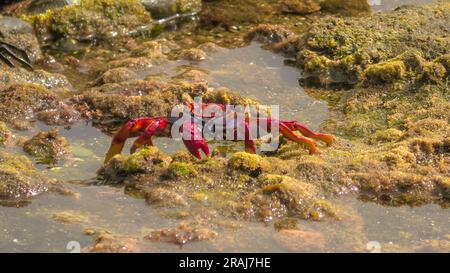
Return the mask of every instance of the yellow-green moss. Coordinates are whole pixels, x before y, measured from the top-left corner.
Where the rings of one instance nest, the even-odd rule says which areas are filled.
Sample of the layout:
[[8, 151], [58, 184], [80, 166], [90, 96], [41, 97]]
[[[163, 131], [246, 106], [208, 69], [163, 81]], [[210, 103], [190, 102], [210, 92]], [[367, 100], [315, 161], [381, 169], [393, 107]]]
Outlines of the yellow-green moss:
[[403, 78], [405, 75], [405, 66], [403, 61], [388, 61], [390, 62], [385, 62], [377, 64], [371, 65], [364, 71], [365, 76], [367, 80], [373, 83], [392, 83]]
[[69, 210], [71, 211], [62, 211], [56, 212], [52, 214], [52, 219], [58, 222], [60, 222], [66, 224], [86, 224], [90, 222], [89, 216], [80, 211], [75, 211]]
[[12, 134], [8, 127], [7, 127], [5, 123], [0, 121], [0, 144], [4, 144], [6, 142], [11, 138]]
[[327, 57], [323, 56], [318, 56], [316, 57], [311, 59], [306, 62], [305, 67], [305, 71], [311, 73], [322, 73], [326, 72], [331, 62]]
[[348, 15], [362, 15], [369, 14], [371, 10], [370, 6], [367, 1], [368, 0], [325, 0], [321, 2], [321, 5], [322, 9], [331, 12], [336, 13], [340, 13]]
[[165, 167], [170, 161], [170, 157], [160, 152], [156, 147], [152, 146], [148, 146], [141, 149], [137, 152], [133, 154], [126, 158], [123, 165], [123, 170], [128, 173], [136, 173], [151, 169], [155, 166]]
[[442, 81], [445, 76], [447, 72], [446, 68], [441, 63], [435, 62], [428, 62], [423, 65], [419, 76], [419, 80], [426, 82], [434, 83], [438, 83]]
[[446, 68], [447, 76], [449, 76], [450, 74], [450, 54], [446, 54], [441, 56], [437, 58], [436, 58], [435, 62], [439, 63], [444, 66], [445, 70]]
[[330, 50], [335, 48], [339, 45], [333, 37], [319, 36], [314, 37], [316, 38], [307, 41], [307, 45], [313, 49], [316, 50]]
[[167, 175], [171, 178], [175, 178], [173, 179], [179, 178], [194, 177], [198, 175], [198, 174], [196, 170], [193, 166], [193, 165], [188, 163], [182, 162], [172, 162], [169, 166], [167, 171]]
[[388, 128], [390, 129], [376, 131], [375, 133], [370, 136], [369, 137], [369, 142], [371, 143], [384, 142], [394, 142], [400, 140], [404, 134], [404, 132], [400, 130], [393, 128]]
[[242, 171], [248, 173], [253, 176], [258, 176], [264, 171], [269, 170], [270, 166], [269, 162], [264, 158], [258, 155], [244, 152], [238, 152], [233, 154], [228, 163], [229, 168]]
[[[312, 78], [318, 78], [321, 85], [325, 85], [331, 83], [356, 85], [365, 78], [358, 75], [366, 69], [366, 78], [371, 78], [375, 84], [394, 82], [402, 78], [416, 79], [434, 83], [442, 81], [442, 67], [434, 64], [438, 63], [447, 68], [446, 54], [450, 45], [448, 39], [444, 39], [445, 35], [446, 20], [450, 11], [449, 6], [441, 2], [433, 5], [427, 5], [419, 7], [409, 7], [390, 12], [376, 13], [369, 17], [345, 17], [329, 16], [312, 24], [306, 34], [299, 37], [296, 43], [296, 47], [299, 52], [297, 59], [298, 66], [310, 73]], [[346, 5], [360, 11], [370, 9], [366, 0], [350, 1], [330, 0], [323, 3], [323, 10], [333, 9], [337, 11]], [[309, 59], [318, 57], [326, 57], [331, 62], [315, 62], [323, 65], [308, 64]], [[411, 33], [411, 27], [420, 28], [420, 33]], [[432, 60], [437, 62], [427, 63]], [[404, 62], [403, 66], [400, 61]], [[305, 58], [308, 54], [309, 58]]]

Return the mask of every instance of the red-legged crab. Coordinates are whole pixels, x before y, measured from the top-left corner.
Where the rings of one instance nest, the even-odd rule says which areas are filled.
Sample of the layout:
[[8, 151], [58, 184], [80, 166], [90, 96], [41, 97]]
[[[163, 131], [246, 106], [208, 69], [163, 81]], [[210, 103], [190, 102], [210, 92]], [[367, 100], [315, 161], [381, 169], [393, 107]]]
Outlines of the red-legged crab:
[[[219, 104], [201, 104], [196, 109], [196, 104], [192, 103], [186, 103], [185, 108], [188, 115], [183, 117], [144, 117], [129, 120], [113, 137], [111, 145], [105, 158], [105, 164], [113, 157], [121, 152], [127, 139], [137, 137], [131, 147], [130, 152], [133, 153], [142, 146], [153, 146], [152, 140], [153, 136], [174, 138], [174, 134], [179, 134], [189, 152], [197, 158], [202, 160], [201, 149], [208, 158], [210, 154], [209, 148], [204, 138], [205, 133], [221, 135], [227, 140], [236, 141], [243, 140], [245, 144], [245, 151], [251, 153], [256, 153], [255, 139], [263, 135], [260, 133], [261, 125], [265, 125], [268, 134], [278, 133], [287, 139], [297, 143], [301, 144], [308, 149], [310, 154], [314, 154], [317, 148], [316, 143], [312, 140], [318, 140], [323, 142], [329, 147], [334, 141], [334, 137], [328, 134], [317, 133], [309, 129], [304, 125], [296, 121], [288, 121], [276, 119], [270, 116], [262, 117], [258, 114], [257, 117], [252, 117], [246, 112], [242, 116], [232, 111], [227, 111], [227, 106]], [[216, 110], [206, 113], [202, 111], [208, 108], [212, 108]], [[251, 133], [253, 128], [257, 128], [255, 134]], [[296, 132], [300, 132], [303, 136], [296, 134]], [[200, 112], [196, 111], [200, 108]]]

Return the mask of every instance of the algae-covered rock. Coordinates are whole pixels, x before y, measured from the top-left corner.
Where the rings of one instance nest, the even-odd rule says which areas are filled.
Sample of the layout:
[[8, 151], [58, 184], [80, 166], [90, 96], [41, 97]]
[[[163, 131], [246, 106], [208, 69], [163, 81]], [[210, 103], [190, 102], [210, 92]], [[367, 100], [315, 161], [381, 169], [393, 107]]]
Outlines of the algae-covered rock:
[[117, 155], [110, 160], [99, 172], [106, 181], [112, 183], [119, 183], [131, 175], [142, 173], [154, 174], [157, 169], [167, 167], [171, 161], [170, 157], [161, 152], [155, 147], [150, 146], [140, 149], [139, 151], [129, 156], [123, 155]]
[[36, 37], [34, 33], [33, 27], [28, 23], [24, 21], [14, 17], [2, 17], [0, 14], [0, 36], [4, 42], [8, 43], [15, 46], [20, 49], [24, 50], [32, 63], [36, 62], [38, 60], [42, 59], [43, 55]]
[[33, 84], [14, 84], [0, 91], [0, 119], [6, 122], [12, 122], [16, 120], [27, 120], [36, 118], [40, 119], [49, 124], [60, 125], [73, 123], [79, 119], [79, 113], [70, 106], [64, 103], [57, 94], [41, 86]]
[[117, 67], [119, 68], [114, 68], [107, 71], [100, 77], [99, 81], [104, 84], [113, 83], [119, 83], [125, 81], [136, 79], [138, 77], [136, 73], [133, 71], [127, 68], [123, 67]]
[[298, 181], [294, 179], [284, 178], [282, 182], [277, 184], [265, 186], [262, 191], [266, 195], [276, 196], [283, 204], [287, 206], [291, 213], [297, 214], [306, 219], [320, 220], [325, 216], [336, 216], [336, 209], [327, 201], [320, 198], [318, 190], [314, 185]]
[[61, 211], [57, 212], [52, 213], [52, 219], [58, 222], [66, 224], [85, 224], [90, 222], [89, 216], [79, 211]]
[[209, 89], [203, 94], [202, 99], [204, 103], [217, 103], [225, 105], [256, 105], [257, 103], [256, 101], [244, 97], [237, 92], [236, 92], [224, 87], [220, 87], [222, 88], [218, 88], [211, 90]]
[[403, 61], [393, 61], [391, 62], [386, 62], [370, 65], [365, 71], [365, 76], [367, 80], [376, 83], [390, 83], [394, 82], [403, 78], [405, 74], [405, 67]]
[[23, 16], [26, 20], [32, 23], [38, 35], [42, 39], [58, 39], [65, 38], [74, 39], [78, 41], [93, 41], [94, 39], [105, 40], [110, 40], [116, 37], [132, 35], [145, 28], [150, 32], [152, 25], [152, 18], [138, 0], [81, 0], [78, 5], [67, 6], [60, 8], [51, 9], [42, 14]]
[[265, 24], [261, 24], [253, 28], [247, 35], [248, 40], [254, 40], [260, 42], [264, 44], [271, 45], [279, 44], [290, 40], [296, 37], [296, 34], [282, 25]]
[[146, 202], [150, 205], [158, 205], [162, 207], [175, 207], [179, 206], [183, 207], [188, 206], [188, 203], [183, 196], [173, 191], [166, 189], [162, 187], [158, 187], [148, 191], [145, 196]]
[[167, 173], [168, 177], [176, 179], [177, 178], [185, 178], [194, 177], [198, 175], [197, 171], [196, 170], [191, 164], [182, 162], [173, 162], [169, 165]]
[[370, 13], [370, 6], [367, 0], [324, 0], [320, 3], [322, 10], [327, 11], [334, 13], [340, 13], [346, 15], [364, 15]]
[[238, 170], [247, 173], [252, 176], [257, 177], [263, 172], [269, 169], [270, 165], [268, 161], [264, 158], [258, 155], [248, 153], [244, 152], [239, 152], [234, 154], [233, 154], [228, 163], [229, 168], [233, 170]]
[[47, 180], [44, 176], [37, 172], [32, 163], [27, 157], [4, 152], [0, 152], [0, 199], [5, 200], [18, 200], [27, 199], [43, 192], [47, 191], [48, 187]]
[[11, 139], [12, 135], [12, 133], [4, 122], [0, 122], [0, 144], [2, 144], [2, 145], [6, 143]]
[[155, 80], [137, 80], [133, 81], [128, 81], [117, 84], [107, 84], [92, 89], [72, 99], [74, 103], [83, 113], [88, 118], [94, 118], [100, 120], [108, 120], [112, 118], [124, 120], [137, 117], [154, 116], [166, 116], [170, 114], [173, 107], [182, 103], [185, 95], [192, 97], [205, 93], [205, 87], [201, 84], [175, 83], [168, 83]]
[[283, 1], [282, 2], [282, 11], [288, 13], [293, 13], [302, 15], [309, 14], [316, 12], [321, 10], [320, 0], [285, 0]]
[[429, 178], [414, 174], [395, 171], [384, 173], [375, 173], [371, 172], [366, 174], [356, 174], [355, 179], [359, 180], [363, 199], [366, 200], [377, 201], [384, 204], [396, 206], [405, 204], [412, 205], [420, 205], [428, 203], [433, 200], [432, 193], [436, 191], [436, 184], [431, 177]]
[[70, 156], [70, 150], [68, 142], [65, 137], [59, 136], [59, 131], [56, 127], [46, 132], [40, 132], [34, 136], [29, 140], [25, 142], [23, 148], [25, 152], [36, 158], [37, 161], [42, 164], [56, 164], [65, 157]]
[[44, 70], [39, 70], [29, 71], [22, 68], [12, 69], [9, 68], [5, 69], [0, 68], [1, 77], [0, 78], [0, 82], [6, 85], [19, 84], [33, 84], [38, 85], [56, 92], [67, 92], [75, 90], [73, 87], [65, 76], [57, 73], [51, 73]]
[[202, 0], [141, 0], [142, 5], [150, 12], [153, 18], [158, 19], [162, 19], [178, 14], [184, 14], [189, 13], [194, 14], [200, 11], [202, 6]]
[[193, 48], [189, 49], [186, 49], [181, 52], [180, 56], [184, 59], [191, 61], [202, 61], [206, 59], [207, 58], [207, 54], [202, 50], [197, 48]]
[[[439, 4], [416, 7], [409, 7], [390, 12], [373, 14], [372, 16], [360, 18], [342, 18], [331, 16], [315, 23], [303, 37], [299, 38], [296, 46], [299, 50], [297, 57], [298, 67], [309, 71], [307, 76], [319, 78], [321, 83], [339, 83], [354, 84], [363, 80], [359, 72], [366, 70], [369, 77], [373, 77], [378, 81], [391, 82], [403, 77], [405, 73], [405, 66], [399, 62], [404, 60], [405, 52], [419, 51], [425, 61], [430, 62], [447, 54], [450, 41], [446, 38], [447, 34], [444, 30], [448, 20], [450, 9], [448, 4], [441, 3]], [[426, 74], [442, 76], [442, 69], [432, 65], [432, 70]], [[415, 72], [408, 76], [417, 79], [419, 73]], [[409, 30], [413, 28], [419, 30], [413, 33]], [[329, 1], [346, 3], [353, 1]]]

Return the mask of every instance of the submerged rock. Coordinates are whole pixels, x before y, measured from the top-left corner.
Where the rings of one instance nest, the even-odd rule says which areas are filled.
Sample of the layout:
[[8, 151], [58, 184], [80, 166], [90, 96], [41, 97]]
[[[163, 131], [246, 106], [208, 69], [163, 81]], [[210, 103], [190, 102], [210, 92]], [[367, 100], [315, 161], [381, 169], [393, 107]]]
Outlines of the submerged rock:
[[315, 185], [297, 180], [289, 177], [277, 176], [272, 176], [269, 181], [276, 183], [265, 186], [260, 190], [248, 196], [248, 201], [251, 203], [253, 212], [264, 220], [270, 220], [276, 217], [288, 215], [294, 215], [303, 219], [322, 220], [325, 216], [338, 218], [338, 209], [328, 202], [320, 197], [319, 190]]
[[135, 237], [115, 234], [107, 231], [95, 231], [94, 236], [94, 245], [90, 246], [83, 249], [83, 252], [96, 253], [135, 253], [139, 252], [140, 248], [138, 244], [139, 240]]
[[25, 152], [36, 158], [39, 163], [44, 164], [56, 164], [65, 157], [70, 156], [70, 150], [68, 142], [64, 137], [59, 136], [59, 131], [56, 127], [46, 132], [40, 132], [29, 140], [25, 142], [23, 148]]
[[90, 220], [88, 216], [83, 213], [79, 211], [60, 211], [52, 214], [52, 219], [58, 222], [60, 222], [66, 224], [86, 224], [90, 222]]
[[201, 227], [191, 227], [186, 224], [182, 224], [175, 228], [162, 229], [154, 231], [144, 237], [144, 239], [152, 241], [163, 241], [176, 244], [183, 245], [189, 242], [202, 241], [207, 240], [211, 240], [217, 237], [218, 233], [207, 228]]
[[288, 229], [277, 232], [274, 236], [276, 242], [288, 250], [294, 252], [322, 252], [325, 247], [326, 240], [323, 234], [319, 232], [298, 230], [295, 229], [289, 230]]

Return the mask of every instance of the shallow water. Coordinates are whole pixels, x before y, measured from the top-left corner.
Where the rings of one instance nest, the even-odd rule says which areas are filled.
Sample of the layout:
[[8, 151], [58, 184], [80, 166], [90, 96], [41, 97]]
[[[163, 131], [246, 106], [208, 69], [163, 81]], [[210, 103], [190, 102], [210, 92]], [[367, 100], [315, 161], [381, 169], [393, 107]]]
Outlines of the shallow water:
[[246, 97], [258, 100], [261, 104], [268, 105], [275, 105], [279, 106], [281, 119], [293, 119], [298, 120], [316, 129], [327, 118], [328, 112], [327, 103], [310, 97], [298, 83], [299, 71], [297, 68], [284, 65], [284, 59], [282, 56], [263, 49], [257, 43], [253, 43], [246, 47], [230, 50], [226, 50], [222, 52], [214, 54], [209, 58], [199, 64], [199, 67], [209, 71], [206, 78], [211, 87], [217, 87], [224, 86], [234, 90], [238, 90]]
[[[80, 198], [69, 197], [50, 194], [45, 194], [33, 201], [29, 206], [22, 208], [1, 208], [0, 229], [2, 233], [0, 239], [0, 251], [29, 252], [35, 251], [50, 252], [69, 252], [66, 245], [72, 241], [78, 242], [82, 248], [92, 244], [92, 238], [82, 233], [84, 227], [94, 227], [138, 238], [140, 250], [144, 252], [220, 252], [224, 251], [279, 252], [293, 251], [280, 244], [274, 239], [275, 231], [274, 226], [253, 222], [235, 222], [235, 226], [221, 228], [219, 237], [212, 241], [189, 243], [181, 247], [175, 244], [150, 242], [142, 240], [143, 236], [153, 229], [177, 226], [177, 221], [162, 216], [143, 201], [123, 194], [123, 189], [105, 186], [86, 186], [75, 185], [70, 186], [80, 193]], [[368, 244], [379, 243], [381, 247], [380, 251], [390, 251], [391, 246], [400, 245], [410, 250], [421, 245], [426, 240], [443, 239], [447, 236], [450, 217], [448, 210], [432, 205], [416, 208], [403, 207], [399, 208], [387, 207], [369, 203], [363, 203], [349, 197], [338, 200], [355, 210], [353, 228], [364, 233], [363, 243]], [[357, 241], [360, 234], [346, 234], [342, 232], [347, 227], [345, 222], [322, 222], [300, 221], [299, 226], [303, 229], [322, 232], [326, 235], [327, 242], [325, 251], [351, 251], [350, 245]], [[86, 223], [76, 224], [65, 224], [52, 220], [53, 213], [68, 211], [80, 211], [90, 219]], [[308, 248], [302, 249], [301, 244], [296, 251], [308, 251]]]
[[[93, 227], [138, 238], [140, 250], [144, 252], [234, 252], [266, 252], [311, 251], [307, 246], [302, 246], [301, 242], [293, 249], [279, 243], [276, 239], [276, 232], [273, 226], [257, 222], [233, 221], [226, 219], [228, 226], [220, 225], [218, 238], [211, 241], [189, 243], [182, 247], [174, 244], [149, 242], [142, 239], [151, 229], [177, 227], [179, 220], [163, 216], [159, 210], [146, 204], [144, 200], [125, 195], [123, 187], [87, 185], [96, 175], [96, 171], [101, 165], [111, 138], [87, 123], [79, 123], [68, 130], [60, 127], [60, 133], [69, 140], [75, 158], [68, 165], [49, 168], [41, 165], [37, 166], [49, 176], [64, 181], [68, 187], [78, 193], [78, 197], [66, 196], [51, 193], [47, 193], [37, 197], [28, 206], [20, 208], [0, 207], [0, 252], [69, 252], [67, 246], [70, 241], [77, 241], [82, 248], [92, 244], [93, 238], [82, 233], [84, 228]], [[283, 57], [264, 50], [256, 43], [243, 48], [228, 50], [213, 54], [203, 62], [174, 61], [150, 73], [159, 73], [176, 74], [177, 66], [192, 65], [208, 71], [207, 79], [211, 87], [223, 86], [242, 91], [243, 95], [255, 98], [264, 104], [279, 104], [282, 117], [287, 119], [296, 118], [316, 129], [328, 116], [327, 103], [310, 98], [298, 84], [299, 70], [283, 65]], [[450, 211], [434, 205], [429, 205], [417, 208], [403, 207], [387, 207], [371, 203], [364, 203], [350, 196], [334, 200], [350, 212], [348, 218], [338, 221], [315, 222], [299, 220], [300, 229], [322, 233], [326, 239], [325, 251], [353, 251], [356, 244], [361, 251], [368, 251], [366, 244], [380, 246], [380, 251], [413, 250], [427, 251], [427, 249], [416, 249], [429, 240], [443, 240], [449, 237]], [[84, 223], [66, 224], [53, 220], [52, 214], [64, 211], [76, 211], [87, 217]], [[170, 153], [184, 148], [182, 144], [168, 139], [158, 139], [155, 144], [165, 152]], [[41, 130], [45, 130], [49, 127], [37, 122], [35, 129], [25, 132], [16, 132], [16, 134], [30, 136]], [[218, 217], [215, 221], [226, 220]], [[18, 147], [13, 149], [22, 153]]]

